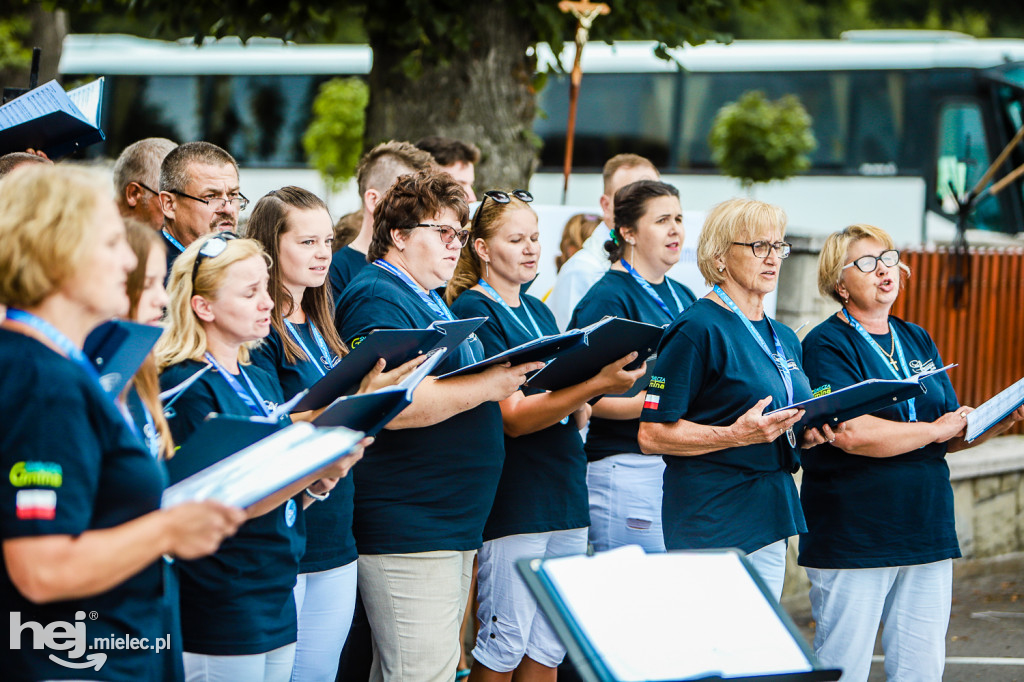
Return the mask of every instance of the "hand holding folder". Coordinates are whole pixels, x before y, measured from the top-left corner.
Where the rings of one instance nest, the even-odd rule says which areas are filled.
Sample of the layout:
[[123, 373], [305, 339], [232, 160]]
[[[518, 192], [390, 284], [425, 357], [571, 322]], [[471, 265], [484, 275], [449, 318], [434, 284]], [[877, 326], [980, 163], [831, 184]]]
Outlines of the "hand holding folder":
[[325, 407], [341, 396], [353, 393], [358, 389], [362, 380], [373, 368], [380, 358], [385, 358], [388, 369], [397, 367], [440, 346], [445, 349], [438, 362], [442, 361], [478, 328], [485, 318], [472, 318], [450, 322], [437, 322], [424, 329], [390, 330], [377, 330], [370, 333], [324, 377], [310, 388], [308, 393], [292, 410], [298, 413]]
[[104, 323], [92, 331], [85, 340], [83, 351], [95, 366], [100, 376], [100, 382], [106, 393], [111, 396], [118, 396], [136, 373], [164, 331], [162, 327], [148, 325], [127, 321], [116, 320]]
[[545, 362], [577, 347], [584, 342], [585, 335], [583, 331], [577, 330], [572, 330], [559, 334], [547, 336], [532, 340], [486, 359], [458, 369], [439, 377], [440, 379], [477, 373], [497, 364], [509, 363], [513, 366], [530, 362]]

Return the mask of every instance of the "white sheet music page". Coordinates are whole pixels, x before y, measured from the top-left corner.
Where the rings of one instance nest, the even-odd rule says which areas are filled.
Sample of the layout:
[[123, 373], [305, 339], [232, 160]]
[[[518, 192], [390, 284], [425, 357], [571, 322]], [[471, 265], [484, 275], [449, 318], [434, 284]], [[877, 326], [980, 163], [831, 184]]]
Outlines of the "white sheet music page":
[[969, 442], [973, 441], [1024, 403], [1024, 380], [1023, 378], [984, 403], [967, 415], [967, 427], [966, 440]]
[[811, 671], [811, 664], [734, 552], [677, 552], [647, 555], [636, 546], [614, 550], [592, 557], [571, 557], [546, 561], [543, 567], [581, 628], [616, 678], [627, 682], [697, 678], [712, 674], [731, 676]]

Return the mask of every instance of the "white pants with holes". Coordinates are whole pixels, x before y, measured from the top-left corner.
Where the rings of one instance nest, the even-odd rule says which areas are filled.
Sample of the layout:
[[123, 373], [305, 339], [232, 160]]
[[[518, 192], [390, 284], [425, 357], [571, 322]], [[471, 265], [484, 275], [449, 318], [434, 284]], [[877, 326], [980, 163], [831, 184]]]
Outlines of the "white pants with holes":
[[648, 553], [665, 552], [661, 517], [664, 463], [662, 457], [636, 454], [619, 454], [588, 463], [587, 476], [591, 522], [589, 538], [596, 552], [627, 545], [641, 545]]
[[908, 566], [862, 569], [806, 569], [811, 582], [810, 597], [816, 626], [814, 650], [822, 665], [843, 669], [842, 682], [862, 682], [867, 680], [879, 622], [883, 627], [881, 642], [885, 656], [884, 665], [888, 682], [937, 682], [942, 679], [945, 659], [945, 639], [951, 607], [952, 563], [949, 559], [938, 562]]
[[297, 645], [293, 643], [265, 653], [252, 655], [209, 655], [184, 652], [183, 657], [186, 682], [238, 682], [242, 680], [249, 682], [288, 682], [290, 678]]

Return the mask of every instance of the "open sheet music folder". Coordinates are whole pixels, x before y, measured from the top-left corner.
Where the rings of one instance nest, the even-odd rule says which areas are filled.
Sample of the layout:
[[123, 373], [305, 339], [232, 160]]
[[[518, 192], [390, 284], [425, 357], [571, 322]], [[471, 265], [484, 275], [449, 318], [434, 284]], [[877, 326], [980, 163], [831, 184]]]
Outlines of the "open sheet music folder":
[[534, 597], [564, 644], [577, 671], [586, 682], [666, 682], [715, 679], [730, 680], [824, 681], [839, 680], [841, 671], [822, 668], [794, 625], [745, 558], [736, 550], [677, 552], [647, 555], [639, 546], [628, 546], [590, 557], [577, 556], [554, 559], [522, 559], [517, 565]]
[[77, 149], [104, 140], [104, 135], [100, 127], [100, 118], [102, 103], [103, 77], [66, 93], [54, 79], [14, 99], [0, 107], [0, 155], [30, 148], [44, 151], [52, 160], [73, 152]]
[[972, 442], [1005, 418], [1024, 403], [1024, 378], [1011, 385], [979, 406], [967, 415], [967, 427], [966, 438], [967, 442]]

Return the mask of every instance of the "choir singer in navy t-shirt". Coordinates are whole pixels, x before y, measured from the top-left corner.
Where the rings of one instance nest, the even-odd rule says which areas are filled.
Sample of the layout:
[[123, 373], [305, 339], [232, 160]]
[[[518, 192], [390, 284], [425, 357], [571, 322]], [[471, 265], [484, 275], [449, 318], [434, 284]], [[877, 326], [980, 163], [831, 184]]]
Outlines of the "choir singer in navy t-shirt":
[[639, 442], [644, 452], [665, 454], [663, 521], [666, 549], [738, 548], [746, 553], [777, 599], [781, 596], [785, 572], [786, 540], [806, 529], [793, 474], [799, 469], [799, 446], [810, 447], [826, 440], [819, 430], [792, 431], [803, 412], [795, 409], [763, 414], [812, 397], [809, 384], [801, 366], [801, 347], [794, 331], [764, 315], [763, 298], [776, 288], [781, 265], [791, 249], [783, 240], [787, 216], [779, 207], [749, 199], [732, 199], [710, 210], [697, 245], [698, 267], [713, 291], [690, 307], [665, 331], [641, 420]]
[[[945, 659], [944, 643], [951, 603], [952, 559], [960, 556], [954, 524], [953, 496], [945, 454], [968, 446], [963, 439], [968, 408], [960, 406], [947, 374], [925, 379], [926, 393], [912, 400], [846, 422], [835, 429], [834, 441], [805, 453], [801, 496], [809, 530], [801, 536], [799, 563], [807, 568], [816, 629], [814, 647], [822, 665], [844, 669], [843, 680], [866, 681], [880, 620], [883, 625], [882, 643], [888, 680], [941, 680]], [[819, 291], [844, 307], [812, 330], [803, 341], [805, 368], [816, 393], [834, 391], [868, 379], [903, 379], [944, 365], [927, 331], [889, 314], [909, 271], [888, 233], [871, 225], [854, 225], [828, 236], [819, 259]], [[1002, 432], [1024, 416], [1022, 407], [971, 445]]]

